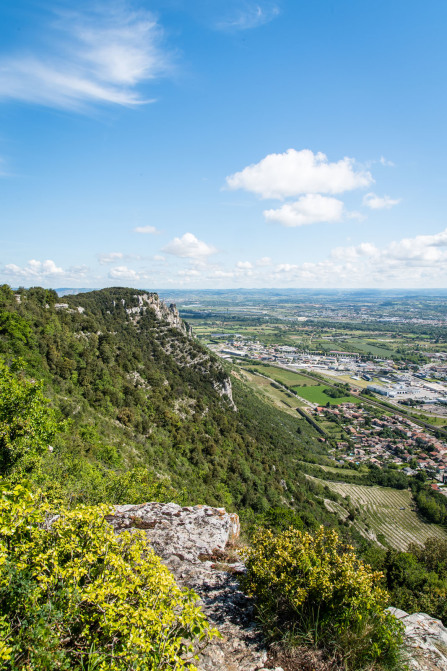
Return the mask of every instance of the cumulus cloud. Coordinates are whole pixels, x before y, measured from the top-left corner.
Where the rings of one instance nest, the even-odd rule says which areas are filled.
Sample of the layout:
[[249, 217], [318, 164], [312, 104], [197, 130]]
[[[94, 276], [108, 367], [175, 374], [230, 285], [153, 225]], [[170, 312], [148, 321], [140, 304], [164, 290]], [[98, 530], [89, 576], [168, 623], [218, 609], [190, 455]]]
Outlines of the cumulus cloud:
[[394, 162], [391, 161], [387, 159], [382, 155], [380, 158], [379, 162], [384, 166], [390, 167], [394, 167], [395, 166]]
[[443, 286], [447, 281], [447, 229], [439, 233], [431, 235], [421, 235], [393, 242], [381, 248], [367, 241], [355, 246], [338, 247], [332, 250], [328, 258], [318, 262], [307, 262], [300, 264], [286, 263], [278, 264], [268, 278], [272, 285], [287, 286], [356, 287], [377, 286], [400, 287]]
[[308, 194], [303, 196], [297, 201], [285, 204], [278, 209], [272, 209], [264, 211], [264, 215], [267, 221], [275, 221], [287, 227], [298, 227], [320, 222], [337, 222], [342, 219], [344, 211], [344, 203], [338, 199], [317, 194]]
[[201, 275], [201, 274], [198, 270], [194, 269], [181, 269], [183, 270], [179, 270], [177, 274], [180, 276], [187, 277], [197, 277]]
[[378, 196], [375, 193], [371, 192], [364, 196], [363, 201], [363, 205], [369, 208], [374, 210], [383, 209], [389, 209], [401, 202], [401, 199], [392, 199], [390, 196], [386, 195], [382, 197]]
[[258, 2], [244, 2], [242, 6], [233, 15], [229, 15], [226, 19], [217, 22], [216, 28], [225, 31], [241, 31], [256, 28], [271, 21], [279, 15], [280, 11], [276, 3]]
[[0, 271], [2, 275], [16, 280], [21, 279], [30, 282], [40, 282], [45, 283], [48, 281], [56, 279], [63, 280], [77, 280], [86, 276], [88, 272], [88, 267], [84, 265], [78, 266], [71, 266], [65, 270], [59, 266], [52, 260], [39, 261], [32, 258], [24, 267], [13, 263], [6, 264]]
[[109, 270], [108, 277], [112, 279], [129, 280], [136, 280], [140, 279], [139, 273], [134, 270], [129, 268], [126, 266], [117, 266]]
[[143, 10], [133, 11], [124, 3], [113, 3], [93, 5], [84, 13], [74, 11], [61, 13], [52, 24], [38, 26], [43, 38], [41, 46], [31, 53], [26, 44], [21, 51], [3, 57], [0, 61], [0, 98], [22, 101], [41, 105], [82, 111], [92, 105], [109, 104], [132, 106], [150, 102], [142, 97], [138, 89], [142, 83], [164, 74], [168, 67], [168, 59], [161, 46], [162, 31], [151, 13]]
[[137, 233], [144, 234], [158, 234], [159, 232], [156, 228], [156, 227], [150, 225], [146, 225], [148, 226], [136, 227], [132, 230]]
[[199, 260], [203, 260], [217, 251], [213, 246], [208, 244], [203, 241], [199, 240], [196, 236], [191, 233], [186, 233], [181, 237], [176, 237], [163, 248], [164, 252], [183, 258], [189, 258]]
[[265, 267], [271, 265], [272, 261], [270, 257], [262, 257], [256, 261], [256, 265], [259, 267]]
[[252, 263], [248, 261], [240, 261], [236, 263], [236, 267], [239, 269], [248, 270], [252, 269], [253, 267]]
[[248, 166], [241, 171], [227, 177], [226, 181], [229, 189], [243, 189], [259, 195], [263, 198], [269, 198], [282, 199], [303, 194], [314, 194], [318, 193], [337, 194], [369, 186], [373, 181], [372, 175], [367, 171], [356, 169], [354, 159], [346, 157], [334, 163], [329, 162], [326, 155], [320, 152], [314, 154], [311, 150], [305, 149], [298, 151], [294, 149], [288, 149], [285, 153], [268, 155], [258, 163]]

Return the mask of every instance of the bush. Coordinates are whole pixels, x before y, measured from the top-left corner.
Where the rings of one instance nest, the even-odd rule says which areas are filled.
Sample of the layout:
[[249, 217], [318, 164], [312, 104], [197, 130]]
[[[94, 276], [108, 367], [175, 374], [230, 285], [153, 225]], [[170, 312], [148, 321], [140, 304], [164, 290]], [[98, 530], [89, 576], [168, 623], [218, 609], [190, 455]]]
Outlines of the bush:
[[152, 671], [166, 669], [193, 668], [193, 645], [200, 641], [205, 642], [215, 634], [195, 603], [197, 597], [192, 591], [182, 590], [177, 586], [172, 575], [150, 548], [143, 531], [123, 532], [118, 537], [104, 519], [109, 509], [105, 506], [89, 507], [82, 506], [70, 511], [63, 511], [51, 524], [47, 502], [18, 485], [11, 491], [3, 491], [0, 505], [0, 668], [9, 670], [92, 669], [100, 671]]
[[388, 601], [388, 594], [380, 585], [382, 575], [361, 562], [352, 551], [352, 547], [342, 545], [336, 532], [320, 527], [314, 536], [292, 528], [275, 536], [270, 531], [262, 529], [255, 534], [252, 548], [246, 551], [247, 574], [242, 578], [242, 586], [256, 601], [259, 616], [269, 636], [274, 639], [282, 639], [291, 646], [309, 643], [324, 648], [342, 658], [347, 669], [362, 669], [374, 664], [375, 668], [394, 668], [399, 662], [399, 647], [402, 641], [402, 625], [389, 613], [384, 611]]

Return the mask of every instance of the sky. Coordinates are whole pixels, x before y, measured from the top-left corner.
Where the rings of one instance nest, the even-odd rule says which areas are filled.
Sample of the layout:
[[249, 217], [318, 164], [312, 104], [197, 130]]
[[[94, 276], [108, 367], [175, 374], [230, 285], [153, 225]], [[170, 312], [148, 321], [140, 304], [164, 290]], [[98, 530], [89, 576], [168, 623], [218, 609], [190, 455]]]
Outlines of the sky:
[[447, 287], [447, 38], [447, 3], [443, 0], [151, 0], [61, 1], [17, 0], [0, 4], [0, 282], [14, 286], [79, 287], [131, 286], [138, 288], [256, 288], [269, 287], [418, 288]]

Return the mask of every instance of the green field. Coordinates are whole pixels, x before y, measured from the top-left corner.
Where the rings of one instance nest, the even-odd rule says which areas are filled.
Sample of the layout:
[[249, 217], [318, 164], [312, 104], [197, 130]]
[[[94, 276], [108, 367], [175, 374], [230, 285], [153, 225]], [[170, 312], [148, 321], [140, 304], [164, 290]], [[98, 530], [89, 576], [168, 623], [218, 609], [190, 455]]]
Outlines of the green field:
[[[331, 489], [344, 497], [349, 496], [352, 503], [360, 508], [363, 522], [358, 521], [354, 523], [362, 533], [373, 531], [375, 535], [383, 534], [387, 542], [395, 548], [405, 552], [411, 542], [422, 543], [431, 537], [447, 539], [447, 532], [440, 526], [423, 521], [415, 511], [411, 495], [408, 490], [397, 490], [385, 487], [356, 485], [322, 480], [317, 480], [322, 484], [326, 485]], [[342, 503], [337, 503], [327, 498], [325, 504], [327, 508], [343, 517], [348, 515]]]
[[357, 404], [361, 402], [361, 400], [353, 396], [349, 395], [338, 398], [332, 398], [324, 393], [324, 390], [329, 386], [314, 384], [313, 386], [304, 387], [300, 386], [294, 386], [293, 388], [299, 396], [311, 402], [322, 406], [327, 404], [328, 402], [332, 405], [337, 405], [348, 402]]
[[279, 381], [287, 386], [317, 385], [319, 383], [299, 373], [274, 366], [266, 365], [247, 364], [242, 367], [245, 369], [256, 370], [258, 373]]

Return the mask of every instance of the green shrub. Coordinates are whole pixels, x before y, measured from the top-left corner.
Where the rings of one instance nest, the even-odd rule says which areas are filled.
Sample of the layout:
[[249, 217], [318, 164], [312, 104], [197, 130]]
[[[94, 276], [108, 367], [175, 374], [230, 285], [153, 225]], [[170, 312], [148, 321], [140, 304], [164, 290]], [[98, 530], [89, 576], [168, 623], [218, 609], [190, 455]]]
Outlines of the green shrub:
[[10, 491], [3, 491], [0, 503], [0, 668], [10, 670], [95, 669], [99, 671], [149, 671], [186, 668], [193, 669], [193, 645], [216, 635], [195, 603], [197, 597], [193, 592], [179, 589], [169, 571], [151, 549], [143, 531], [124, 532], [117, 536], [105, 519], [108, 510], [107, 506], [88, 507], [82, 506], [70, 511], [62, 510], [56, 519], [51, 520], [48, 504], [37, 494], [32, 494], [20, 485]]
[[242, 586], [256, 601], [259, 616], [270, 638], [284, 640], [290, 645], [312, 644], [323, 647], [342, 658], [347, 669], [379, 668], [395, 668], [399, 661], [399, 647], [402, 641], [402, 625], [389, 613], [384, 611], [388, 601], [388, 594], [380, 585], [382, 575], [361, 562], [352, 551], [352, 547], [342, 545], [336, 532], [320, 527], [314, 536], [292, 528], [275, 536], [271, 531], [262, 529], [255, 534], [252, 548], [246, 551], [247, 574], [242, 578]]

